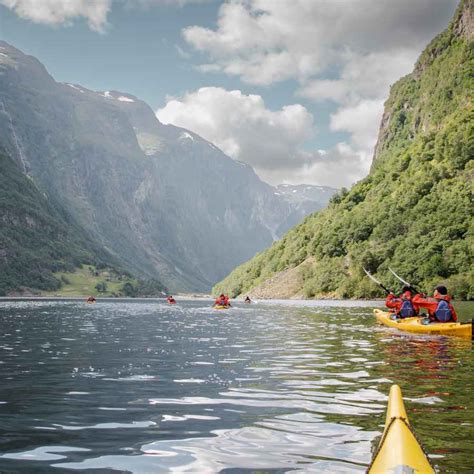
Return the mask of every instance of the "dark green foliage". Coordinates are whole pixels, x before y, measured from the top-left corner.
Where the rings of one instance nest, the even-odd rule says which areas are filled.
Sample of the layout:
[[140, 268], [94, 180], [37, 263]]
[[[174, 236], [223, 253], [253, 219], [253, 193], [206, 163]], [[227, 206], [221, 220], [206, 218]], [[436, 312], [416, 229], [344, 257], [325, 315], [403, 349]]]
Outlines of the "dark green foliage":
[[155, 297], [164, 295], [167, 291], [167, 290], [160, 281], [152, 279], [147, 280], [139, 280], [136, 290], [136, 296], [143, 297]]
[[401, 79], [392, 87], [385, 113], [389, 115], [388, 125], [382, 132], [382, 138], [369, 176], [348, 190], [342, 190], [332, 198], [328, 208], [309, 217], [266, 251], [239, 267], [215, 287], [215, 292], [228, 292], [233, 295], [247, 292], [279, 271], [293, 267], [310, 257], [314, 257], [314, 263], [303, 271], [303, 293], [308, 297], [327, 295], [342, 297], [364, 297], [383, 296], [383, 292], [365, 277], [361, 267], [366, 266], [388, 285], [398, 290], [399, 284], [388, 270], [389, 266], [430, 292], [436, 283], [444, 282], [456, 298], [474, 299], [474, 275], [473, 264], [474, 242], [474, 197], [473, 192], [474, 170], [474, 126], [472, 103], [474, 55], [472, 42], [455, 35], [451, 26], [433, 41], [421, 56], [414, 73]]
[[136, 297], [137, 295], [137, 290], [135, 286], [131, 283], [130, 282], [126, 282], [122, 287], [121, 291], [124, 296], [131, 297]]
[[107, 285], [104, 281], [100, 282], [95, 286], [95, 288], [99, 293], [103, 293], [107, 292]]

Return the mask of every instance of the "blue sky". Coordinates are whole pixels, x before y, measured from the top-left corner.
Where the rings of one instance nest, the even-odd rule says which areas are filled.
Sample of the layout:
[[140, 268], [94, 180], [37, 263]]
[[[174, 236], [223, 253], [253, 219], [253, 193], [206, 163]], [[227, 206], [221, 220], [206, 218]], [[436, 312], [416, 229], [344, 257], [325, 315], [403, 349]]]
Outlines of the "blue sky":
[[40, 60], [56, 80], [80, 84], [94, 90], [118, 90], [134, 94], [149, 103], [161, 120], [191, 129], [215, 143], [231, 156], [251, 164], [262, 178], [275, 184], [279, 182], [325, 184], [336, 186], [348, 185], [367, 174], [383, 107], [391, 83], [410, 71], [417, 57], [429, 40], [447, 25], [457, 4], [456, 0], [380, 0], [376, 5], [370, 0], [236, 0], [222, 1], [190, 0], [39, 0], [0, 0], [0, 38]]

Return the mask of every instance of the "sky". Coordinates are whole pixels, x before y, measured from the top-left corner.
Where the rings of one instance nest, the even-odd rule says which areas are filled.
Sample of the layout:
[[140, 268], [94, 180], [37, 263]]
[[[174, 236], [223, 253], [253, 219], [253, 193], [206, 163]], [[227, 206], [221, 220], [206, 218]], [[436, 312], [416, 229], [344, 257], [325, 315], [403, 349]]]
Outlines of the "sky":
[[250, 164], [262, 179], [272, 184], [280, 183], [349, 186], [368, 174], [385, 101], [391, 84], [411, 71], [418, 56], [433, 37], [447, 27], [459, 0], [0, 0], [0, 38], [40, 60], [57, 81], [79, 84], [93, 90], [116, 90], [133, 94], [144, 100], [152, 107], [160, 121], [189, 129], [215, 144], [231, 157]]

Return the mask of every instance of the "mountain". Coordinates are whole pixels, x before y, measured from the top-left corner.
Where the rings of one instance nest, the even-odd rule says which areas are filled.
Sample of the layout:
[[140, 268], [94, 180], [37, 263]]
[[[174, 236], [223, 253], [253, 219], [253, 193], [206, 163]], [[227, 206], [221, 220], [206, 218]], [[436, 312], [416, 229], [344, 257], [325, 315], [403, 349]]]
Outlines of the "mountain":
[[472, 102], [474, 59], [474, 5], [472, 1], [462, 1], [449, 27], [432, 41], [421, 55], [413, 72], [393, 85], [386, 103], [370, 174], [348, 191], [344, 190], [332, 198], [328, 208], [307, 218], [271, 247], [237, 269], [214, 288], [216, 292], [225, 291], [235, 295], [243, 293], [261, 297], [362, 297], [383, 296], [381, 290], [364, 276], [362, 265], [378, 275], [381, 280], [397, 289], [399, 285], [388, 270], [389, 266], [430, 292], [436, 283], [444, 282], [456, 297], [474, 299], [473, 255], [474, 251], [474, 201], [473, 197], [474, 157], [473, 109]]
[[33, 183], [22, 171], [19, 165], [4, 153], [0, 151], [0, 166], [2, 171], [0, 177], [0, 295], [4, 295], [12, 288], [19, 290], [30, 287], [42, 290], [57, 290], [60, 283], [53, 275], [53, 271], [70, 270], [82, 263], [98, 264], [104, 262], [110, 262], [110, 257], [87, 239], [71, 222], [49, 203], [47, 198], [35, 187]]
[[65, 216], [86, 238], [95, 243], [118, 265], [138, 277], [158, 279], [173, 291], [207, 291], [233, 268], [268, 246], [302, 216], [301, 204], [295, 206], [279, 195], [276, 189], [260, 180], [251, 167], [228, 157], [212, 144], [190, 131], [160, 123], [149, 106], [132, 95], [116, 91], [94, 92], [76, 84], [57, 83], [39, 61], [4, 42], [0, 42], [0, 145], [52, 207]]
[[303, 220], [305, 216], [325, 208], [329, 203], [330, 199], [338, 192], [338, 189], [325, 186], [318, 186], [306, 184], [295, 185], [285, 184], [281, 184], [276, 187], [275, 194], [279, 196], [291, 206], [292, 210], [291, 214], [282, 222], [278, 230], [278, 235], [283, 235], [285, 231], [298, 224]]

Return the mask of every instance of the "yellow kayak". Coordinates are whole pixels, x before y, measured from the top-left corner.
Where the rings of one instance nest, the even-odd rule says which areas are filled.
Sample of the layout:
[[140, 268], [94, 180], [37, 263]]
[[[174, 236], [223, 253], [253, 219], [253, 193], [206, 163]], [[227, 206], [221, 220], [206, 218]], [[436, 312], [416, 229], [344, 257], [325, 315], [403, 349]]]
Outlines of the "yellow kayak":
[[214, 305], [213, 308], [219, 310], [223, 310], [228, 309], [231, 307], [228, 305]]
[[467, 337], [472, 338], [473, 334], [472, 329], [472, 323], [463, 323], [455, 322], [441, 323], [431, 322], [428, 324], [423, 324], [424, 317], [413, 317], [401, 319], [391, 319], [392, 313], [380, 310], [381, 309], [374, 309], [374, 314], [378, 322], [386, 326], [413, 333], [436, 335]]
[[367, 473], [370, 474], [379, 474], [410, 473], [414, 474], [423, 473], [435, 473], [430, 461], [416, 437], [409, 423], [403, 401], [401, 390], [398, 385], [392, 385], [389, 396], [385, 426], [381, 440]]

